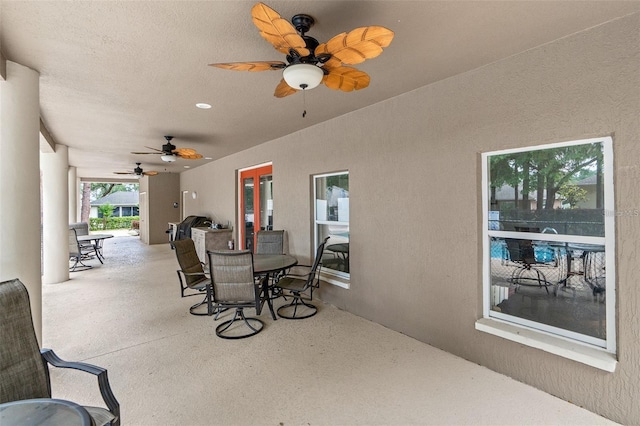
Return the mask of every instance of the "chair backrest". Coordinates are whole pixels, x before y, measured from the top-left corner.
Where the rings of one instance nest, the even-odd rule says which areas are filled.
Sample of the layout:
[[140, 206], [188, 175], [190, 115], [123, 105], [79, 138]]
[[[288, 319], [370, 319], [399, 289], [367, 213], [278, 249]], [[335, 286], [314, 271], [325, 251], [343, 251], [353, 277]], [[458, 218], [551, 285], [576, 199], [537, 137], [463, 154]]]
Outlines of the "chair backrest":
[[284, 230], [262, 230], [257, 233], [257, 242], [256, 253], [261, 254], [284, 254]]
[[28, 293], [25, 286], [17, 279], [0, 283], [0, 403], [26, 399], [51, 397], [48, 371], [43, 361], [33, 325]]
[[330, 237], [326, 237], [319, 245], [316, 250], [316, 253], [313, 265], [312, 266], [312, 271], [315, 273], [320, 267], [321, 261], [325, 246]]
[[185, 273], [185, 278], [187, 286], [192, 286], [207, 279], [203, 266], [197, 254], [197, 253], [193, 239], [188, 238], [184, 239], [172, 241], [171, 244], [174, 249], [181, 271]]
[[77, 237], [77, 232], [75, 228], [70, 227], [68, 233], [69, 257], [79, 257], [81, 254], [81, 249]]
[[70, 223], [69, 226], [70, 230], [72, 228], [76, 230], [76, 234], [79, 235], [89, 235], [89, 224], [86, 222], [78, 222], [76, 223]]
[[535, 252], [532, 244], [532, 240], [514, 239], [508, 238], [504, 241], [506, 241], [507, 248], [509, 255], [511, 261], [523, 263], [527, 265], [531, 265], [536, 263], [535, 256]]
[[213, 288], [213, 298], [215, 302], [229, 303], [248, 304], [259, 303], [259, 298], [254, 279], [253, 264], [253, 258], [252, 253], [248, 250], [241, 251], [209, 251], [209, 264]]
[[316, 254], [310, 271], [307, 277], [307, 281], [305, 285], [305, 290], [310, 287], [314, 285], [320, 278], [321, 261], [326, 243], [330, 237], [326, 237], [318, 246], [316, 250]]

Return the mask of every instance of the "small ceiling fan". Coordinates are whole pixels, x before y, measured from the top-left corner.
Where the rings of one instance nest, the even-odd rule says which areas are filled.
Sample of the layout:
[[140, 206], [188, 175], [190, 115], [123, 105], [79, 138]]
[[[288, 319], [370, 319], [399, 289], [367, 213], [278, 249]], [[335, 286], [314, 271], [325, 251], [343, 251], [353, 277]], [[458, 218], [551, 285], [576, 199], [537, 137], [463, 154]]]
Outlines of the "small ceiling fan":
[[177, 158], [190, 159], [200, 159], [204, 157], [201, 154], [197, 153], [196, 150], [189, 148], [178, 148], [170, 142], [174, 136], [164, 136], [167, 142], [167, 143], [163, 145], [161, 150], [155, 148], [149, 147], [145, 147], [149, 149], [154, 150], [154, 152], [131, 152], [131, 154], [157, 154], [161, 155], [162, 161], [167, 162], [174, 162]]
[[283, 78], [276, 88], [274, 96], [281, 98], [295, 93], [300, 90], [309, 90], [322, 83], [331, 89], [348, 92], [368, 87], [370, 80], [369, 75], [355, 68], [343, 65], [353, 65], [378, 56], [391, 42], [394, 36], [394, 32], [382, 26], [370, 26], [357, 28], [347, 33], [342, 33], [321, 44], [312, 37], [305, 35], [315, 22], [311, 16], [304, 14], [297, 14], [291, 19], [292, 25], [264, 3], [256, 3], [251, 10], [252, 20], [263, 38], [273, 45], [277, 50], [286, 55], [287, 63], [279, 61], [215, 63], [209, 66], [238, 71], [266, 71], [283, 70]]
[[137, 162], [139, 163], [136, 163], [137, 167], [132, 170], [134, 171], [130, 172], [114, 172], [114, 174], [133, 175], [135, 175], [139, 177], [146, 176], [154, 176], [158, 174], [158, 172], [156, 171], [150, 171], [146, 172], [140, 167], [141, 163]]

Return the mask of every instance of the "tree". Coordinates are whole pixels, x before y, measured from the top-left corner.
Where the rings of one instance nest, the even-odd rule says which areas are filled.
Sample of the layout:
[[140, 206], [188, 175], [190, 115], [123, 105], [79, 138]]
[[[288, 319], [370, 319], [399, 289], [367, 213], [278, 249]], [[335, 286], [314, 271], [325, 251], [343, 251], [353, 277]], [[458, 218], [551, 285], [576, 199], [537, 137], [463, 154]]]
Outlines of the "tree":
[[563, 204], [569, 204], [570, 208], [574, 208], [581, 202], [587, 200], [587, 191], [574, 184], [565, 184], [557, 191], [563, 201]]
[[81, 222], [89, 223], [90, 211], [90, 201], [91, 183], [85, 182], [82, 185], [81, 211]]
[[[506, 184], [514, 188], [514, 200], [517, 206], [520, 198], [518, 192], [522, 184], [522, 192], [523, 208], [528, 209], [528, 197], [531, 188], [536, 188], [537, 194], [537, 211], [553, 209], [556, 196], [559, 190], [579, 178], [584, 178], [600, 172], [602, 158], [602, 144], [598, 143], [584, 145], [577, 145], [500, 155], [491, 158], [490, 171], [492, 198], [491, 197], [492, 206], [495, 202], [495, 189]], [[601, 193], [601, 184], [597, 183], [597, 194]]]
[[102, 214], [103, 222], [103, 229], [107, 229], [107, 221], [113, 214], [113, 209], [114, 209], [113, 205], [106, 203], [108, 204], [103, 204], [98, 207], [99, 212]]
[[90, 204], [92, 200], [96, 200], [106, 196], [113, 192], [128, 191], [137, 191], [139, 188], [139, 184], [103, 183], [95, 183], [83, 182], [82, 187], [81, 210], [81, 221], [85, 222], [89, 222], [90, 210]]
[[115, 192], [125, 192], [137, 191], [139, 187], [139, 184], [131, 184], [109, 183], [91, 183], [91, 195], [93, 200], [97, 200]]

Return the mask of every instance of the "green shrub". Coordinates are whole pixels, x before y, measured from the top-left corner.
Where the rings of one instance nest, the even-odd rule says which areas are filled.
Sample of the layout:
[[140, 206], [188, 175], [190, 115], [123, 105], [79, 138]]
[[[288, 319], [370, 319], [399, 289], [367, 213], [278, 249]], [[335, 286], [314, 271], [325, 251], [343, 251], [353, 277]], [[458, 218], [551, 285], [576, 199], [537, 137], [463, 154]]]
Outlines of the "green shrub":
[[125, 217], [120, 217], [98, 218], [90, 218], [90, 230], [93, 231], [109, 230], [124, 229], [133, 229], [132, 221], [139, 221], [139, 216], [129, 216]]

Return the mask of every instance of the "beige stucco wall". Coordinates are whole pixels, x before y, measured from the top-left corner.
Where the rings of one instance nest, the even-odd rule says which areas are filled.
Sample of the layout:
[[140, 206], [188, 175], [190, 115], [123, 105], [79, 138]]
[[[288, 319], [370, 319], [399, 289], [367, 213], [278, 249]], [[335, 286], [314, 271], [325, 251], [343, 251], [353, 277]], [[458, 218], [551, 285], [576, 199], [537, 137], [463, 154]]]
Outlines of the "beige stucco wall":
[[169, 227], [169, 222], [180, 222], [180, 206], [174, 209], [173, 202], [180, 203], [180, 175], [171, 173], [160, 173], [152, 177], [146, 176], [140, 179], [140, 192], [141, 196], [140, 209], [141, 227], [140, 231], [142, 241], [148, 244], [155, 244], [166, 243], [170, 240], [166, 232]]
[[[637, 283], [640, 217], [631, 215], [617, 218], [618, 335], [619, 363], [616, 373], [607, 372], [474, 330], [474, 322], [481, 317], [481, 201], [479, 153], [488, 151], [608, 135], [614, 138], [616, 211], [637, 210], [640, 205], [638, 186], [640, 175], [640, 15], [634, 15], [578, 34], [315, 126], [182, 174], [181, 189], [196, 190], [202, 197], [194, 214], [211, 214], [225, 220], [235, 216], [236, 169], [273, 160], [275, 227], [289, 231], [290, 251], [301, 258], [311, 257], [311, 174], [348, 169], [350, 173], [351, 289], [323, 286], [320, 297], [329, 303], [534, 386], [614, 420], [628, 424], [640, 424], [640, 328], [638, 321], [640, 298]], [[342, 96], [358, 96], [354, 94], [334, 93], [337, 103]]]

